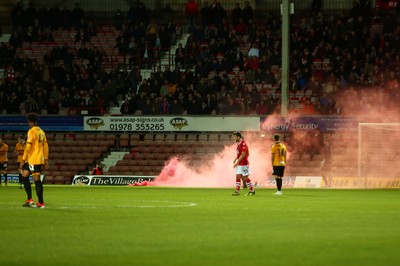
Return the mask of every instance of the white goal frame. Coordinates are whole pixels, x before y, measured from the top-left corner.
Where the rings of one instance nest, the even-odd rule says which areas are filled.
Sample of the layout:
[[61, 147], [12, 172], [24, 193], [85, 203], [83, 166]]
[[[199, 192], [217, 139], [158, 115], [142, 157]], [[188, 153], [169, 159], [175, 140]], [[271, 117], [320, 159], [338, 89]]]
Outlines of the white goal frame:
[[362, 131], [363, 127], [369, 126], [390, 127], [398, 127], [400, 130], [400, 123], [359, 123], [358, 126], [358, 178], [360, 179], [362, 178], [361, 173], [361, 166], [362, 160], [361, 162], [362, 152]]

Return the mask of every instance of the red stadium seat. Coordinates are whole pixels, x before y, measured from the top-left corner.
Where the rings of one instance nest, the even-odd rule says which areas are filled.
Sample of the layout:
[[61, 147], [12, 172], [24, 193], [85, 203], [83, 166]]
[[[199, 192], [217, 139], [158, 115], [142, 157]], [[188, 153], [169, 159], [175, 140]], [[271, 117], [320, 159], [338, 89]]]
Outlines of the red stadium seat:
[[120, 147], [128, 147], [130, 144], [130, 138], [129, 134], [121, 134], [120, 137], [120, 141], [119, 143]]
[[96, 141], [96, 135], [94, 134], [87, 134], [85, 138], [87, 140], [92, 141]]
[[208, 135], [204, 134], [199, 134], [198, 137], [198, 142], [206, 142], [208, 139]]
[[106, 135], [104, 134], [96, 134], [95, 136], [95, 140], [99, 142], [105, 142], [106, 140]]
[[134, 158], [133, 154], [125, 154], [123, 158], [125, 160], [130, 160]]
[[64, 176], [55, 176], [54, 179], [53, 183], [56, 184], [63, 184], [65, 183], [64, 178]]
[[80, 147], [88, 146], [86, 141], [84, 140], [75, 140], [74, 143], [76, 146], [82, 146]]
[[134, 160], [133, 164], [130, 165], [132, 166], [147, 166], [149, 164], [150, 160]]
[[149, 160], [151, 160], [155, 158], [155, 155], [152, 153], [144, 153], [143, 155], [144, 159]]
[[139, 134], [131, 134], [130, 137], [130, 145], [133, 146], [137, 146], [139, 141], [140, 141], [140, 137]]
[[45, 177], [45, 182], [43, 183], [48, 184], [54, 184], [55, 176], [48, 174], [46, 174]]
[[85, 142], [87, 146], [97, 147], [98, 146], [102, 144], [98, 142], [95, 140], [86, 140]]

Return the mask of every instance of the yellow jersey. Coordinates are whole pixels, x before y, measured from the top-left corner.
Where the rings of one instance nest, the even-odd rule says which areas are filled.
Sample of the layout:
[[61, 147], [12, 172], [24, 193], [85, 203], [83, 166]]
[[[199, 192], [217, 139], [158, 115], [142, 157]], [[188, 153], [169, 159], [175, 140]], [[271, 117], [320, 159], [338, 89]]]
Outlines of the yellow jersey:
[[285, 166], [286, 164], [286, 155], [287, 151], [286, 147], [283, 143], [279, 142], [277, 142], [272, 146], [271, 151], [272, 155], [274, 155], [274, 159], [272, 163], [274, 167], [275, 166]]
[[18, 157], [17, 156], [17, 161], [18, 163], [22, 162], [22, 160], [26, 144], [27, 143], [21, 144], [22, 143], [17, 143], [15, 147], [14, 152], [17, 153]]
[[23, 161], [28, 163], [31, 165], [43, 165], [45, 160], [47, 160], [49, 151], [47, 140], [44, 132], [39, 126], [33, 126], [28, 132], [28, 136], [23, 156]]
[[0, 163], [8, 162], [8, 145], [4, 143], [0, 146]]

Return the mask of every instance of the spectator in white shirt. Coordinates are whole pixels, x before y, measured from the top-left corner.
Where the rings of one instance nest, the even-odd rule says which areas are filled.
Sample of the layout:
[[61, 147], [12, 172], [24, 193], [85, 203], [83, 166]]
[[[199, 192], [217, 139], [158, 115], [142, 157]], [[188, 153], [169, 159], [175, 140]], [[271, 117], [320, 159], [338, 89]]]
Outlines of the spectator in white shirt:
[[248, 55], [250, 58], [254, 56], [257, 57], [259, 57], [259, 50], [258, 45], [257, 43], [253, 43], [251, 46], [251, 48], [249, 50]]

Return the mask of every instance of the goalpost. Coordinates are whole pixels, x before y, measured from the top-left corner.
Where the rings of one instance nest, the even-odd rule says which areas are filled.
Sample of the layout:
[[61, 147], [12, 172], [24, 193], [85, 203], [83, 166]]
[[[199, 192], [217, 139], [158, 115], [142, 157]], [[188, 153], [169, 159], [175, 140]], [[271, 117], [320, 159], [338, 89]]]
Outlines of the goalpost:
[[359, 123], [358, 128], [358, 175], [359, 181], [364, 183], [364, 188], [377, 187], [369, 182], [377, 182], [382, 184], [390, 178], [390, 180], [400, 179], [400, 163], [399, 159], [400, 155], [400, 123]]

